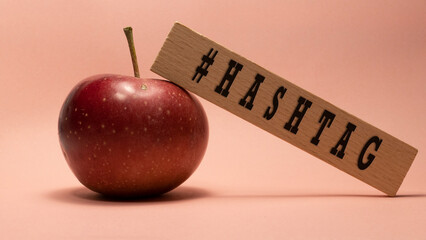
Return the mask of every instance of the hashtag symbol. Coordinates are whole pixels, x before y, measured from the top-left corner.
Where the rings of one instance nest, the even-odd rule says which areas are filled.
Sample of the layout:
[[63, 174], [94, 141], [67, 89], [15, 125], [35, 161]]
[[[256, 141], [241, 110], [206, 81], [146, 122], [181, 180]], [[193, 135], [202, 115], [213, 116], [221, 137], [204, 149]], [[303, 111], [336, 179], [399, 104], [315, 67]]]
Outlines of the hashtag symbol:
[[[193, 77], [192, 76], [192, 80], [196, 80], [197, 84], [201, 79], [202, 77], [207, 75], [208, 73], [208, 67], [214, 63], [214, 59], [218, 52], [217, 50], [213, 52], [213, 50], [215, 49], [211, 48], [208, 53], [207, 55], [203, 55], [201, 65], [196, 68], [196, 71]], [[213, 54], [211, 57], [209, 56], [213, 53]]]

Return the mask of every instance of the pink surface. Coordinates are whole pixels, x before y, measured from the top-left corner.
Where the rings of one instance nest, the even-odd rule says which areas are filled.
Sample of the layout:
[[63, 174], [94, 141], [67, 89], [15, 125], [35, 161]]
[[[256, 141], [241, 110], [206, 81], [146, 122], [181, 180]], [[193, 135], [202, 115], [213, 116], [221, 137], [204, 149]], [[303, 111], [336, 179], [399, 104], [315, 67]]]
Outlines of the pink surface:
[[[237, 1], [216, 1], [212, 3], [196, 1], [151, 1], [0, 1], [0, 235], [2, 239], [425, 239], [426, 203], [425, 121], [426, 93], [426, 38], [425, 1]], [[122, 28], [131, 24], [135, 32], [135, 40], [143, 77], [157, 77], [149, 69], [174, 21], [179, 21], [270, 70], [419, 149], [418, 154], [396, 198], [391, 198], [273, 136], [203, 100], [210, 124], [210, 142], [203, 162], [194, 175], [179, 188], [161, 198], [146, 201], [118, 202], [107, 201], [82, 187], [68, 168], [59, 147], [57, 132], [57, 119], [62, 102], [72, 87], [83, 78], [100, 73], [132, 74], [131, 62]]]

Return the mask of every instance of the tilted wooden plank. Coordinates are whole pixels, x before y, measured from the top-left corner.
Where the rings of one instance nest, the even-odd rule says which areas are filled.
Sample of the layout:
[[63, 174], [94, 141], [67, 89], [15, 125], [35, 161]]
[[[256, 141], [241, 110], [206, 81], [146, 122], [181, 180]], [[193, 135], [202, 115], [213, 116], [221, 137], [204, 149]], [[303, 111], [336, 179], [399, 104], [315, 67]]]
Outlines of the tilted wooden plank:
[[152, 71], [223, 108], [343, 171], [374, 187], [390, 196], [395, 196], [418, 151], [409, 145], [344, 111], [330, 103], [278, 76], [179, 23], [175, 23], [154, 63], [151, 68]]

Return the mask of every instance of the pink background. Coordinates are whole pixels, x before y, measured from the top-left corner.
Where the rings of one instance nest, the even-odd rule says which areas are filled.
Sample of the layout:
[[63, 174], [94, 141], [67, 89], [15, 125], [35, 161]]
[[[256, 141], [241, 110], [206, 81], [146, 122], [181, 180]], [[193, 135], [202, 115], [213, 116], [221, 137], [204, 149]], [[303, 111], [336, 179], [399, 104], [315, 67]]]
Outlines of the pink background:
[[[371, 1], [168, 1], [0, 1], [0, 238], [5, 239], [426, 239], [426, 164], [425, 160], [426, 54], [426, 4], [425, 0]], [[175, 20], [179, 21], [234, 51], [419, 149], [418, 154], [396, 198], [385, 197], [382, 193], [202, 99], [209, 118], [211, 135], [207, 152], [201, 165], [194, 175], [179, 188], [161, 198], [146, 201], [118, 202], [105, 201], [82, 186], [71, 173], [60, 151], [57, 133], [57, 121], [59, 110], [67, 94], [77, 82], [88, 76], [100, 73], [132, 74], [131, 63], [122, 27], [132, 25], [143, 77], [159, 77], [148, 71]]]

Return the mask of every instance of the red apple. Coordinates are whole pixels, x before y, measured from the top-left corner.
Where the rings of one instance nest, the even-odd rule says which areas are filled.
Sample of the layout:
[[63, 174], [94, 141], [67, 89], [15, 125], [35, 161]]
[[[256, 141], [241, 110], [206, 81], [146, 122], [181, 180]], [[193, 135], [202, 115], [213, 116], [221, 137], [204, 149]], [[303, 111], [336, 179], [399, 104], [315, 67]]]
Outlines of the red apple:
[[206, 115], [199, 101], [185, 90], [170, 82], [164, 80], [146, 79], [116, 75], [97, 75], [84, 80], [72, 90], [62, 107], [59, 118], [59, 132], [60, 142], [64, 155], [69, 166], [81, 183], [91, 190], [107, 195], [123, 197], [146, 196], [162, 194], [175, 188], [185, 181], [195, 170], [200, 163], [207, 147], [208, 135], [208, 125]]
[[110, 196], [119, 197], [140, 197], [157, 195], [170, 191], [178, 186], [191, 176], [200, 163], [206, 150], [208, 139], [208, 128], [207, 117], [201, 104], [197, 99], [182, 88], [170, 82], [163, 80], [138, 78], [139, 74], [131, 27], [124, 28], [131, 53], [135, 77], [115, 75], [99, 75], [87, 78], [74, 87], [62, 107], [59, 118], [59, 132], [60, 144], [67, 163], [80, 182], [91, 190]]

